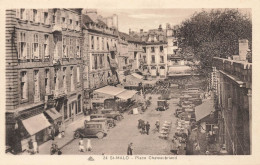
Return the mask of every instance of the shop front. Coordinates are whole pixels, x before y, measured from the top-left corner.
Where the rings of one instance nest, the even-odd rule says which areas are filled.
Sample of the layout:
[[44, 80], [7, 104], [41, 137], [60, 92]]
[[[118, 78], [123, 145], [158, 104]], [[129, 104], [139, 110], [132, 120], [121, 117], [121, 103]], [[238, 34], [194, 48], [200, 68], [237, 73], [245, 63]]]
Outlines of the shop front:
[[41, 113], [35, 116], [22, 120], [21, 119], [22, 127], [20, 127], [20, 132], [22, 137], [21, 144], [22, 151], [28, 150], [29, 149], [28, 146], [29, 141], [33, 141], [32, 142], [36, 141], [38, 145], [39, 145], [47, 141], [49, 136], [48, 128], [52, 125], [44, 115], [45, 114]]
[[56, 137], [59, 133], [59, 127], [61, 126], [62, 122], [62, 115], [58, 112], [57, 112], [55, 108], [51, 108], [51, 109], [46, 110], [44, 113], [49, 122], [51, 123], [55, 133], [55, 135]]

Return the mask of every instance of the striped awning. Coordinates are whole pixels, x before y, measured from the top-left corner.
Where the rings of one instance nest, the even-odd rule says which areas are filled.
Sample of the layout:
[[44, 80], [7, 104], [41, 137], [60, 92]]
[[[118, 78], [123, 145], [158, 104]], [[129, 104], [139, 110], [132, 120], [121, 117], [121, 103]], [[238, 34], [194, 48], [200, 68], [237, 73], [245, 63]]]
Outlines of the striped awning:
[[42, 112], [41, 114], [34, 116], [24, 120], [22, 120], [22, 122], [25, 128], [30, 135], [33, 135], [50, 126], [51, 126], [51, 125], [47, 119]]

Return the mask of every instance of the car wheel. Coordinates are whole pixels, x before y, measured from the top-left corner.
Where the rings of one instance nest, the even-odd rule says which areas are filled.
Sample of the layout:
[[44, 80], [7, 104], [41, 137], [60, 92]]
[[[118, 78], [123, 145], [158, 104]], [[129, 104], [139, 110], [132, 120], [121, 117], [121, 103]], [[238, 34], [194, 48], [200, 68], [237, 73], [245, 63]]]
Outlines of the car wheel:
[[74, 138], [77, 139], [80, 137], [80, 133], [77, 131], [76, 133], [75, 131]]
[[99, 138], [97, 139], [102, 139], [104, 137], [104, 133], [100, 132], [99, 132], [95, 135]]

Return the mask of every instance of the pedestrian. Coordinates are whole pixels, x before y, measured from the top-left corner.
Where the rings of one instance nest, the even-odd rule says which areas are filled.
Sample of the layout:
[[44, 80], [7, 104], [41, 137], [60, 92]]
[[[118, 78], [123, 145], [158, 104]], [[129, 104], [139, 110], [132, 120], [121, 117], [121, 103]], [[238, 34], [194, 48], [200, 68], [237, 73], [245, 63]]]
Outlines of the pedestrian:
[[65, 137], [65, 124], [63, 122], [61, 125], [61, 133], [62, 137]]
[[33, 154], [33, 142], [31, 138], [30, 139], [28, 142], [28, 152], [31, 154]]
[[34, 154], [39, 153], [37, 141], [35, 140], [33, 140], [33, 150]]
[[150, 125], [148, 121], [147, 122], [145, 126], [146, 127], [146, 131], [147, 135], [149, 135]]
[[83, 138], [81, 138], [79, 142], [79, 151], [81, 152], [85, 152], [84, 143]]
[[145, 130], [146, 126], [144, 120], [141, 125], [142, 130], [141, 133], [142, 134], [146, 133], [145, 132]]
[[155, 125], [158, 132], [159, 132], [160, 128], [160, 124], [159, 120], [157, 120]]
[[128, 146], [127, 151], [127, 155], [132, 155], [133, 153], [133, 147], [132, 149], [133, 143], [131, 142]]
[[88, 151], [92, 151], [92, 149], [91, 140], [89, 139], [87, 139], [87, 145], [86, 150]]

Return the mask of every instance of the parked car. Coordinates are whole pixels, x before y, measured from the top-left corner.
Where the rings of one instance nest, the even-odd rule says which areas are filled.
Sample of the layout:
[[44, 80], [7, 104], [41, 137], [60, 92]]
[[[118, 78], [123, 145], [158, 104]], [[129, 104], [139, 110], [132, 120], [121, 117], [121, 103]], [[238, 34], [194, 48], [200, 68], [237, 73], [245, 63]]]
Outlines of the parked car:
[[103, 114], [91, 114], [90, 116], [90, 120], [97, 118], [105, 118], [105, 115]]
[[89, 121], [101, 122], [105, 122], [107, 126], [109, 129], [115, 127], [116, 125], [115, 120], [111, 118], [94, 118]]
[[75, 130], [74, 133], [74, 138], [87, 137], [98, 137], [100, 139], [107, 135], [107, 127], [105, 122], [91, 121], [86, 121], [88, 122], [84, 122], [84, 126]]
[[119, 112], [112, 109], [102, 109], [101, 112], [106, 118], [111, 118], [115, 120], [119, 121], [123, 119], [123, 115]]
[[169, 104], [168, 104], [167, 100], [158, 100], [157, 102], [157, 106], [156, 110], [159, 111], [164, 111], [168, 109], [169, 108]]

